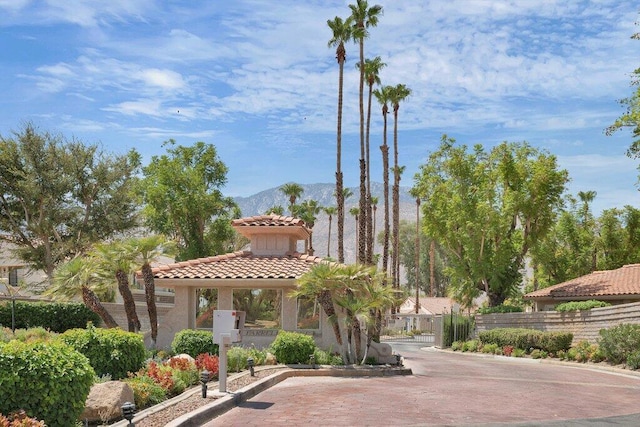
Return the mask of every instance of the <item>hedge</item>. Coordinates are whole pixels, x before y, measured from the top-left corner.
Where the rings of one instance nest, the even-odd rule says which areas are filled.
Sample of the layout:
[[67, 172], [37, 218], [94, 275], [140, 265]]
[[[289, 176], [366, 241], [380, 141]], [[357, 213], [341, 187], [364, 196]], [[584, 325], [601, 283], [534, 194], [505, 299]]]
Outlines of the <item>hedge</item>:
[[[89, 321], [98, 326], [101, 320], [99, 316], [81, 303], [48, 303], [38, 302], [32, 303], [20, 301], [15, 301], [15, 325], [16, 329], [26, 329], [34, 327], [42, 327], [53, 332], [61, 333], [67, 330], [77, 328], [85, 328]], [[10, 328], [12, 325], [12, 303], [8, 301], [0, 305], [0, 326], [4, 326]]]
[[543, 350], [548, 352], [555, 353], [561, 350], [567, 351], [571, 346], [573, 338], [573, 334], [568, 332], [549, 332], [530, 329], [518, 328], [497, 328], [491, 330], [479, 332], [478, 337], [483, 344], [495, 344], [501, 348], [508, 345], [524, 350], [537, 349]]
[[194, 358], [201, 354], [207, 353], [211, 355], [218, 355], [218, 344], [213, 344], [213, 333], [210, 331], [186, 329], [178, 332], [175, 336], [171, 346], [173, 351], [177, 354], [187, 354]]
[[278, 363], [287, 364], [302, 364], [309, 363], [310, 357], [316, 351], [316, 345], [312, 336], [300, 333], [280, 330], [270, 347], [271, 351], [276, 357]]

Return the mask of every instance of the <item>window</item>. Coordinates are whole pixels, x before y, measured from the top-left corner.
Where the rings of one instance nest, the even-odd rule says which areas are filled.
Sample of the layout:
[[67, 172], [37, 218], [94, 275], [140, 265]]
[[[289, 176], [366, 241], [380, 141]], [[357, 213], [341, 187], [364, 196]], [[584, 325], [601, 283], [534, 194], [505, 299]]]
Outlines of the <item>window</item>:
[[300, 329], [311, 329], [309, 330], [319, 329], [320, 326], [319, 322], [320, 312], [320, 307], [317, 298], [299, 297], [297, 301], [297, 328]]
[[13, 268], [9, 270], [9, 278], [8, 276], [10, 286], [18, 286], [18, 270], [17, 268]]
[[271, 289], [233, 289], [233, 306], [235, 310], [243, 311], [246, 313], [245, 324], [245, 328], [250, 329], [277, 329], [281, 328], [282, 291]]
[[217, 289], [205, 288], [207, 289], [197, 289], [196, 292], [196, 329], [211, 329], [213, 324], [213, 312], [217, 307], [217, 301], [218, 293]]

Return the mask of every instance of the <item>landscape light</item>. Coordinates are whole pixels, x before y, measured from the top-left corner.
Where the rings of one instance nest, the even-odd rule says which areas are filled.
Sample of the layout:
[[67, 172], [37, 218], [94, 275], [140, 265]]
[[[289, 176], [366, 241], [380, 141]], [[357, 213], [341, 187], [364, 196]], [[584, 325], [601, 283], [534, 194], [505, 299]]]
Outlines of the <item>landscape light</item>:
[[129, 402], [125, 402], [121, 407], [123, 417], [130, 423], [127, 425], [133, 426], [132, 420], [134, 416], [136, 407], [134, 403]]
[[205, 369], [201, 372], [200, 377], [200, 381], [202, 385], [202, 397], [205, 398], [207, 397], [207, 383], [209, 382], [210, 378], [210, 374], [208, 370]]

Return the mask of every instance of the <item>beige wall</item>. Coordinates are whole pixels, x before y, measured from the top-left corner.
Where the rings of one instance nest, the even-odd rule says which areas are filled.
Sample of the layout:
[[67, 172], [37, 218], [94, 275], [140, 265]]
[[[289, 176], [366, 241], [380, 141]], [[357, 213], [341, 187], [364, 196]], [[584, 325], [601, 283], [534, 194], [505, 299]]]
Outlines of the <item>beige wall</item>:
[[640, 302], [626, 304], [575, 312], [559, 312], [553, 311], [522, 313], [512, 313], [476, 315], [476, 330], [480, 331], [498, 328], [527, 328], [545, 331], [568, 331], [574, 334], [574, 344], [582, 340], [586, 340], [593, 343], [597, 343], [600, 329], [606, 329], [624, 323], [640, 324]]

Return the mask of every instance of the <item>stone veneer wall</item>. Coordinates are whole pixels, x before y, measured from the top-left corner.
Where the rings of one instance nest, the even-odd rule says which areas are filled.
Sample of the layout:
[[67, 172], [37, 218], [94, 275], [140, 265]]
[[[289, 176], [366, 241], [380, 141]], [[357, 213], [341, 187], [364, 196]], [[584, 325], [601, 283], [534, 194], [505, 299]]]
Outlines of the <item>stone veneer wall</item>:
[[498, 328], [526, 328], [547, 331], [568, 331], [574, 334], [573, 340], [574, 344], [582, 340], [586, 340], [592, 343], [596, 343], [599, 337], [599, 330], [609, 328], [624, 323], [640, 324], [640, 302], [601, 308], [595, 308], [587, 311], [567, 312], [546, 311], [523, 313], [511, 313], [476, 315], [476, 332]]

